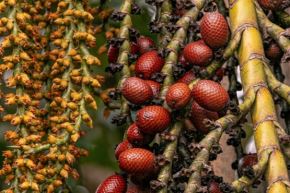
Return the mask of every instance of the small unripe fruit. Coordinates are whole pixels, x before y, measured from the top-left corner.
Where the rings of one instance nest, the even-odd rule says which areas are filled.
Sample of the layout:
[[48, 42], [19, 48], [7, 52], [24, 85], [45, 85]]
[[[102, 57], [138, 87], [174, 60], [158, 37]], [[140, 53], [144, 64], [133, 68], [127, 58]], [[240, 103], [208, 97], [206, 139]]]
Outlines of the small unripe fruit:
[[126, 189], [127, 184], [125, 179], [120, 175], [112, 175], [104, 180], [99, 186], [96, 191], [96, 193], [123, 193], [127, 190]]
[[258, 0], [259, 4], [265, 9], [272, 10], [276, 10], [280, 9], [283, 2], [283, 0]]
[[142, 54], [146, 52], [150, 51], [155, 48], [155, 44], [153, 40], [151, 38], [143, 36], [139, 37], [137, 40], [137, 44], [139, 48], [139, 52]]
[[226, 90], [219, 84], [213, 81], [209, 80], [200, 80], [193, 86], [192, 90], [192, 94], [195, 100], [199, 105], [208, 110], [215, 111], [219, 111], [223, 109], [225, 107], [229, 100], [229, 96]]
[[283, 54], [283, 53], [278, 44], [274, 42], [271, 42], [265, 52], [266, 55], [268, 59], [272, 60], [273, 61], [279, 61], [281, 58]]
[[127, 130], [127, 138], [130, 143], [135, 145], [138, 146], [142, 146], [146, 144], [150, 143], [151, 139], [152, 139], [151, 136], [148, 136], [141, 132], [135, 123], [131, 124]]
[[149, 134], [155, 134], [164, 130], [169, 126], [171, 120], [170, 113], [164, 108], [160, 106], [146, 106], [138, 111], [136, 117], [136, 124], [139, 129], [144, 133]]
[[189, 62], [195, 65], [201, 66], [205, 66], [206, 65], [212, 60], [213, 54], [212, 50], [201, 40], [195, 42], [193, 42], [186, 45], [183, 52], [185, 59]]
[[153, 93], [151, 87], [143, 80], [139, 78], [135, 77], [130, 77], [125, 80], [122, 86], [122, 90], [121, 90], [124, 97], [130, 102], [134, 104], [142, 104], [148, 101], [150, 101], [153, 97]]
[[135, 70], [136, 76], [146, 79], [150, 79], [154, 73], [160, 72], [164, 64], [164, 60], [158, 55], [157, 51], [150, 51], [145, 53], [138, 58], [135, 66]]
[[154, 169], [155, 161], [155, 157], [153, 153], [145, 149], [139, 148], [132, 148], [134, 149], [129, 149], [120, 154], [119, 159], [119, 167], [124, 171], [130, 174], [138, 174], [149, 173], [153, 171]]
[[180, 109], [184, 107], [189, 101], [191, 97], [191, 91], [186, 83], [175, 83], [169, 87], [167, 92], [166, 95], [166, 102], [170, 108], [175, 109]]
[[222, 192], [219, 187], [219, 184], [216, 182], [211, 182], [209, 185], [209, 193], [222, 193]]

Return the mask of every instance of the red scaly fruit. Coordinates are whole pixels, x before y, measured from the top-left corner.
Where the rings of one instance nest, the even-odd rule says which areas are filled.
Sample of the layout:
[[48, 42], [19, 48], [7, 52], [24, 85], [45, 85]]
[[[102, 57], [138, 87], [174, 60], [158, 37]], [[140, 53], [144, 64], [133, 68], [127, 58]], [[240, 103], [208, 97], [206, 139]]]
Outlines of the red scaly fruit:
[[192, 94], [197, 103], [204, 108], [208, 110], [215, 111], [219, 111], [223, 109], [225, 107], [229, 100], [229, 96], [226, 90], [219, 84], [213, 81], [209, 80], [200, 80], [193, 86], [192, 90]]
[[276, 10], [280, 9], [283, 2], [283, 0], [258, 0], [259, 4], [265, 9], [272, 10]]
[[[107, 53], [109, 63], [115, 63], [117, 61], [119, 53], [119, 48], [114, 46], [110, 45], [108, 50]], [[139, 49], [138, 45], [134, 42], [132, 42], [130, 47], [131, 49], [130, 53], [133, 54], [137, 54], [139, 50]]]
[[155, 157], [153, 153], [148, 150], [140, 148], [133, 148], [127, 150], [120, 154], [119, 159], [119, 167], [124, 171], [130, 174], [144, 174], [154, 171], [155, 161]]
[[152, 138], [151, 136], [148, 136], [141, 132], [135, 123], [132, 123], [127, 130], [127, 140], [132, 144], [136, 146], [142, 146], [147, 144], [151, 142]]
[[129, 77], [123, 83], [121, 91], [124, 97], [130, 102], [134, 104], [142, 104], [146, 102], [151, 100], [153, 97], [153, 92], [150, 86], [143, 80], [137, 77]]
[[266, 50], [265, 55], [266, 53], [267, 58], [273, 61], [277, 61], [280, 60], [283, 54], [283, 53], [278, 44], [274, 42], [271, 42]]
[[155, 51], [150, 51], [145, 53], [138, 58], [136, 62], [135, 68], [135, 72], [137, 76], [146, 79], [150, 79], [153, 74], [157, 72], [160, 72], [164, 64], [164, 60], [159, 56], [157, 51], [153, 50]]
[[218, 119], [218, 114], [217, 112], [213, 112], [205, 109], [200, 106], [199, 104], [194, 101], [192, 104], [190, 114], [190, 119], [197, 130], [205, 134], [209, 132], [209, 130], [204, 123], [204, 119], [214, 120], [212, 121], [214, 121]]
[[213, 54], [212, 50], [201, 40], [198, 41], [189, 43], [185, 47], [183, 53], [186, 60], [192, 64], [200, 66], [204, 66], [206, 65], [212, 60]]
[[184, 83], [188, 85], [189, 84], [193, 81], [196, 77], [194, 72], [190, 70], [191, 71], [186, 72], [177, 82]]
[[149, 80], [145, 80], [146, 83], [151, 87], [153, 94], [154, 97], [158, 97], [160, 92], [161, 86], [159, 85], [161, 84], [155, 81]]
[[140, 53], [142, 54], [149, 51], [153, 50], [155, 48], [155, 44], [154, 42], [151, 38], [143, 36], [142, 36], [137, 39], [137, 43], [139, 50]]
[[219, 184], [216, 182], [211, 182], [209, 185], [209, 193], [222, 193], [222, 192], [219, 187]]
[[224, 68], [218, 68], [215, 73], [215, 75], [219, 78], [217, 79], [222, 80], [224, 76]]
[[251, 167], [258, 163], [257, 154], [255, 153], [253, 154], [248, 154], [244, 156], [243, 157], [240, 161], [239, 165], [241, 166], [238, 168], [242, 169], [247, 167]]
[[165, 99], [167, 104], [170, 108], [175, 109], [177, 110], [182, 108], [190, 101], [191, 95], [191, 91], [187, 84], [183, 83], [175, 83], [168, 88]]
[[127, 140], [122, 141], [121, 143], [119, 143], [115, 149], [115, 155], [116, 159], [118, 159], [121, 153], [125, 151], [126, 150], [133, 148], [133, 145]]
[[155, 106], [148, 106], [144, 107], [137, 112], [136, 117], [136, 124], [139, 129], [144, 133], [149, 134], [155, 134], [164, 130], [169, 126], [171, 120], [170, 113], [164, 108], [163, 107], [154, 105]]
[[116, 175], [118, 174], [110, 176], [103, 181], [99, 186], [96, 191], [96, 193], [125, 193], [127, 184], [125, 179], [120, 175]]
[[217, 12], [207, 12], [202, 18], [200, 24], [200, 31], [202, 38], [206, 44], [210, 46], [212, 48], [218, 48], [224, 46], [228, 42], [229, 36], [229, 29], [228, 24], [226, 20], [223, 15]]

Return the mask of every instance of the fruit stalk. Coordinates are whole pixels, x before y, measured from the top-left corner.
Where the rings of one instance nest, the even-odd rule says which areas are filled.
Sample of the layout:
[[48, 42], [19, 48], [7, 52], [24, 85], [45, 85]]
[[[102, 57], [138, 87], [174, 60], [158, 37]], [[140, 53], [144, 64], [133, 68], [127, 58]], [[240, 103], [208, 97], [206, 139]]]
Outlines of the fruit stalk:
[[276, 114], [275, 107], [272, 96], [267, 87], [266, 76], [263, 62], [264, 54], [262, 41], [260, 33], [258, 29], [254, 3], [252, 0], [230, 1], [234, 4], [230, 11], [231, 28], [234, 33], [238, 30], [243, 29], [243, 33], [241, 43], [238, 52], [238, 57], [241, 67], [241, 76], [244, 92], [254, 88], [257, 90], [256, 99], [252, 108], [251, 109], [251, 115], [254, 126], [254, 137], [259, 161], [265, 151], [272, 150], [266, 170], [266, 179], [268, 183], [268, 192], [271, 193], [276, 192], [283, 193], [287, 193], [287, 185], [283, 182], [288, 181], [288, 173], [284, 158], [280, 150], [279, 143], [274, 123], [276, 119]]
[[280, 21], [283, 26], [288, 27], [290, 26], [290, 17], [289, 13], [286, 12], [282, 10], [283, 11], [278, 10], [280, 11], [277, 11], [274, 13], [275, 17], [276, 15], [279, 21]]
[[171, 12], [172, 14], [172, 5], [170, 0], [164, 0], [161, 7], [161, 11], [159, 24], [162, 25], [162, 29], [161, 33], [158, 37], [160, 41], [158, 42], [160, 42], [159, 46], [160, 48], [165, 47], [168, 42], [168, 40], [170, 40], [172, 36], [172, 34], [168, 32], [167, 27], [166, 29], [166, 24], [169, 23], [170, 17]]
[[190, 166], [191, 171], [193, 171], [189, 179], [184, 193], [193, 193], [197, 192], [200, 183], [201, 173], [202, 170], [205, 162], [206, 164], [209, 160], [210, 149], [214, 143], [218, 143], [221, 136], [224, 130], [229, 127], [235, 126], [241, 118], [247, 114], [255, 100], [256, 94], [255, 90], [254, 89], [250, 89], [246, 94], [244, 98], [244, 102], [243, 103], [239, 105], [240, 113], [240, 114], [236, 116], [237, 115], [228, 114], [214, 122], [217, 128], [206, 135], [203, 140], [198, 144], [202, 148], [196, 156], [194, 160]]
[[290, 40], [284, 35], [286, 32], [286, 30], [275, 24], [270, 21], [265, 14], [260, 6], [256, 2], [256, 11], [259, 25], [263, 28], [265, 28], [269, 34], [279, 45], [281, 49], [285, 52], [290, 52]]

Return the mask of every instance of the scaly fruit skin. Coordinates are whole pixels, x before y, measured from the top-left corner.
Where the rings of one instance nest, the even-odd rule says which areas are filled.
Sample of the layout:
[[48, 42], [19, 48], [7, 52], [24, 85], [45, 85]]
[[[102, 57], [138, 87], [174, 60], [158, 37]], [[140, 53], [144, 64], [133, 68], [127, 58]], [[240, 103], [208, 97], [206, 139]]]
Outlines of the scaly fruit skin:
[[[117, 62], [117, 61], [119, 54], [119, 48], [114, 46], [110, 45], [108, 50], [107, 53], [109, 63], [113, 63]], [[131, 49], [130, 53], [133, 54], [137, 54], [139, 50], [139, 48], [137, 44], [133, 42], [132, 41], [130, 48]]]
[[132, 148], [134, 149], [129, 149], [120, 154], [119, 159], [119, 167], [124, 171], [130, 174], [144, 174], [152, 172], [154, 169], [155, 161], [155, 157], [153, 153], [145, 149], [139, 148]]
[[186, 45], [183, 52], [185, 59], [189, 62], [194, 65], [203, 66], [207, 65], [212, 59], [213, 55], [211, 48], [209, 48], [202, 40], [198, 40], [200, 41], [193, 42]]
[[189, 84], [193, 81], [196, 77], [194, 72], [190, 70], [191, 71], [186, 72], [180, 79], [179, 78], [177, 82], [184, 83], [188, 85]]
[[155, 134], [162, 131], [168, 127], [169, 125], [171, 120], [170, 113], [164, 108], [163, 107], [154, 105], [155, 106], [147, 106], [141, 109], [137, 112], [136, 119], [136, 124], [139, 129], [144, 133], [149, 134]]
[[161, 86], [159, 85], [161, 84], [155, 81], [149, 80], [145, 80], [146, 83], [151, 87], [153, 94], [154, 97], [158, 97], [160, 92]]
[[177, 110], [182, 108], [190, 101], [191, 95], [191, 91], [186, 83], [175, 83], [168, 88], [168, 90], [166, 94], [166, 98], [165, 99], [168, 106], [173, 109]]
[[146, 52], [153, 50], [155, 48], [155, 44], [153, 40], [151, 38], [143, 36], [142, 36], [137, 39], [137, 43], [139, 50], [140, 53], [143, 54]]
[[164, 60], [159, 56], [157, 51], [150, 51], [145, 53], [138, 58], [135, 66], [135, 70], [136, 76], [140, 77], [144, 79], [150, 79], [153, 74], [157, 72], [160, 72], [164, 64]]
[[279, 61], [281, 58], [283, 54], [282, 50], [280, 48], [277, 43], [273, 42], [271, 42], [265, 52], [266, 55], [268, 59], [270, 59], [272, 61]]
[[153, 92], [150, 86], [143, 80], [137, 77], [129, 77], [123, 83], [121, 91], [124, 97], [130, 102], [134, 104], [142, 104], [149, 101], [153, 98]]
[[96, 191], [96, 193], [125, 193], [127, 184], [125, 179], [120, 175], [112, 175], [105, 179], [99, 186]]
[[213, 112], [205, 109], [200, 106], [199, 104], [194, 101], [192, 104], [190, 114], [190, 119], [197, 130], [205, 134], [209, 132], [209, 130], [204, 123], [204, 119], [214, 120], [212, 121], [214, 121], [218, 119], [218, 117], [219, 117], [217, 112]]
[[259, 4], [264, 8], [270, 10], [276, 10], [280, 9], [283, 2], [283, 0], [258, 0]]
[[211, 182], [209, 185], [209, 193], [222, 193], [222, 192], [219, 187], [219, 184], [216, 182]]
[[151, 142], [152, 138], [151, 136], [148, 136], [141, 132], [135, 123], [132, 123], [127, 130], [127, 140], [132, 144], [136, 146], [143, 146]]
[[200, 25], [200, 31], [202, 38], [206, 44], [210, 46], [212, 48], [219, 48], [223, 46], [228, 42], [229, 34], [229, 29], [228, 24], [226, 20], [223, 15], [217, 12], [209, 12], [205, 14], [201, 20]]
[[226, 90], [219, 84], [213, 81], [209, 80], [200, 80], [194, 85], [192, 89], [192, 93], [193, 97], [198, 104], [204, 108], [208, 110], [215, 111], [219, 111], [223, 109], [225, 107], [229, 100], [229, 96]]
[[117, 145], [116, 149], [115, 150], [115, 155], [116, 159], [118, 159], [121, 153], [125, 151], [126, 150], [133, 148], [133, 145], [127, 140], [125, 140], [123, 141]]

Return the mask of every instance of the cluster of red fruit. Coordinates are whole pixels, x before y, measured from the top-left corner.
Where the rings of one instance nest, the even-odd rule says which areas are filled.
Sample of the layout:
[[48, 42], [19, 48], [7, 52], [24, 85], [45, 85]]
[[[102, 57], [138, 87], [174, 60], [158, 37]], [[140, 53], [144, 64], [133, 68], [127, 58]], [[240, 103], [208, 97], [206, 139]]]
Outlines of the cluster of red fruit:
[[[196, 76], [194, 72], [191, 68], [194, 66], [205, 67], [210, 63], [213, 58], [213, 50], [223, 47], [228, 42], [229, 34], [229, 29], [226, 19], [218, 12], [205, 13], [200, 23], [200, 31], [202, 39], [197, 41], [188, 43], [180, 53], [179, 62], [188, 70], [184, 75], [168, 88], [165, 96], [160, 96], [161, 86], [159, 82], [152, 80], [155, 73], [160, 73], [164, 65], [164, 60], [156, 51], [154, 42], [149, 37], [139, 37], [136, 43], [131, 43], [131, 54], [141, 54], [137, 60], [134, 68], [135, 76], [127, 78], [122, 82], [121, 92], [125, 99], [132, 104], [142, 106], [136, 113], [135, 122], [127, 128], [126, 139], [118, 145], [115, 151], [115, 155], [118, 161], [120, 169], [130, 176], [132, 181], [139, 176], [153, 176], [159, 170], [156, 166], [156, 156], [150, 149], [149, 145], [152, 141], [155, 135], [162, 132], [168, 128], [173, 121], [170, 111], [178, 111], [184, 109], [191, 101], [190, 118], [197, 131], [203, 134], [207, 133], [208, 129], [203, 121], [205, 119], [216, 120], [219, 116], [219, 112], [224, 109], [229, 101], [229, 96], [226, 90], [218, 83], [212, 80], [198, 80], [190, 90], [189, 84], [196, 80]], [[99, 187], [96, 193], [122, 193], [126, 191], [126, 179], [121, 175], [113, 175], [106, 179]], [[118, 55], [119, 47], [110, 46], [108, 52], [109, 62], [116, 62]], [[164, 106], [162, 106], [150, 103], [157, 98], [165, 98]], [[141, 190], [133, 191], [129, 187], [127, 192], [141, 192]], [[139, 188], [134, 186], [136, 190]]]

